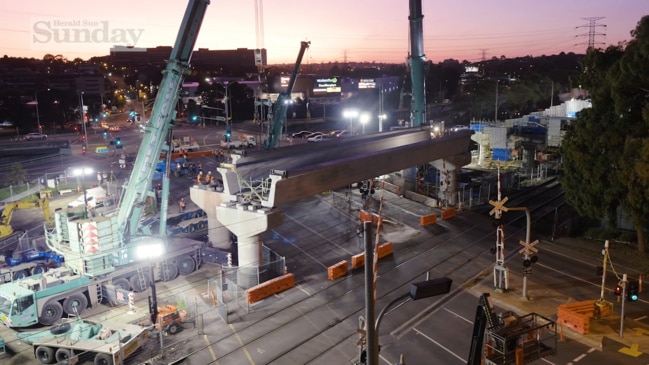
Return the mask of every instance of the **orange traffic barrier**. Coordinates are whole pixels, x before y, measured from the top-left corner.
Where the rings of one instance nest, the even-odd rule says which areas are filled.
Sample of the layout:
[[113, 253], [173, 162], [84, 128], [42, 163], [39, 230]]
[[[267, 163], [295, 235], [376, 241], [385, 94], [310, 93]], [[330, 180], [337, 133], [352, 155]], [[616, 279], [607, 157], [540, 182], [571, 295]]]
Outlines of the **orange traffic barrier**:
[[372, 222], [373, 225], [379, 227], [382, 225], [382, 217], [374, 213], [367, 212], [363, 210], [360, 210], [359, 215], [360, 220], [363, 222]]
[[294, 274], [290, 273], [270, 280], [250, 288], [247, 291], [247, 299], [249, 304], [255, 303], [270, 296], [286, 290], [291, 288], [295, 286]]
[[437, 215], [434, 213], [429, 215], [423, 216], [420, 217], [420, 225], [422, 226], [426, 226], [434, 224], [438, 223], [437, 222]]
[[332, 266], [328, 267], [328, 280], [334, 280], [347, 274], [348, 270], [348, 262], [344, 260]]
[[569, 328], [576, 332], [584, 335], [589, 333], [590, 319], [595, 316], [596, 310], [596, 300], [590, 300], [563, 304], [558, 307], [558, 316], [557, 323], [562, 326]]
[[[385, 257], [393, 253], [393, 242], [388, 242], [383, 244], [379, 245], [378, 250], [378, 259]], [[353, 256], [352, 255], [351, 262], [352, 269], [356, 269], [360, 268], [364, 266], [365, 258], [364, 252]]]
[[442, 219], [445, 220], [449, 219], [455, 216], [456, 214], [456, 210], [453, 208], [450, 208], [442, 210], [441, 215]]

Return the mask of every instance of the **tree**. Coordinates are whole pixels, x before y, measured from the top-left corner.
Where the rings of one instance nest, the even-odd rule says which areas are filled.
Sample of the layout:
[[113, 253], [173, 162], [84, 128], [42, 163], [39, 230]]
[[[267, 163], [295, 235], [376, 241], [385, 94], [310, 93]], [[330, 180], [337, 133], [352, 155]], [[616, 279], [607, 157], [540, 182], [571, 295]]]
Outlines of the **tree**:
[[608, 222], [615, 222], [614, 216], [618, 209], [622, 209], [632, 217], [637, 234], [639, 252], [645, 254], [644, 224], [649, 217], [649, 28], [649, 17], [644, 17], [632, 33], [634, 37], [622, 51], [621, 46], [610, 47], [603, 52], [599, 50], [590, 50], [582, 62], [583, 72], [579, 79], [580, 86], [589, 90], [593, 106], [581, 112], [567, 133], [561, 148], [564, 174], [561, 179], [568, 203], [576, 209], [580, 214], [595, 218], [608, 217]]
[[19, 185], [24, 183], [27, 179], [27, 172], [25, 171], [20, 163], [15, 163], [10, 166], [9, 174], [6, 177], [6, 183], [9, 185]]

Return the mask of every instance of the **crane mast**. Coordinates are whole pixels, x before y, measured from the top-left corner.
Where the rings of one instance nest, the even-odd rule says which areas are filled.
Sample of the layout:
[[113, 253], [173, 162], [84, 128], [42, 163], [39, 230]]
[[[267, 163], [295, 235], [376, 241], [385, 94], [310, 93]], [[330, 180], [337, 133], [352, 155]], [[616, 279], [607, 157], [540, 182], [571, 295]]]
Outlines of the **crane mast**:
[[411, 116], [411, 126], [417, 127], [422, 125], [425, 120], [426, 103], [425, 98], [425, 76], [424, 65], [425, 59], [423, 41], [423, 25], [422, 0], [410, 0], [410, 12], [409, 16], [410, 26], [410, 49], [411, 53], [408, 60], [411, 72], [412, 93]]
[[[117, 215], [117, 223], [119, 231], [123, 235], [132, 235], [136, 233], [138, 224], [142, 216], [147, 196], [151, 196], [151, 183], [155, 170], [155, 166], [159, 159], [160, 153], [165, 151], [167, 136], [175, 118], [175, 109], [184, 75], [188, 73], [190, 59], [203, 19], [209, 0], [190, 0], [178, 33], [175, 44], [168, 61], [152, 111], [149, 124], [146, 128], [133, 169], [121, 199]], [[169, 192], [166, 183], [165, 188], [162, 192], [163, 197], [168, 196]]]
[[285, 91], [280, 93], [275, 104], [275, 109], [273, 114], [272, 123], [269, 129], [269, 134], [267, 139], [264, 143], [264, 149], [271, 149], [278, 146], [282, 128], [286, 118], [286, 112], [288, 107], [287, 103], [290, 99], [293, 88], [296, 81], [299, 70], [304, 54], [310, 43], [309, 41], [302, 41], [300, 50], [292, 73]]

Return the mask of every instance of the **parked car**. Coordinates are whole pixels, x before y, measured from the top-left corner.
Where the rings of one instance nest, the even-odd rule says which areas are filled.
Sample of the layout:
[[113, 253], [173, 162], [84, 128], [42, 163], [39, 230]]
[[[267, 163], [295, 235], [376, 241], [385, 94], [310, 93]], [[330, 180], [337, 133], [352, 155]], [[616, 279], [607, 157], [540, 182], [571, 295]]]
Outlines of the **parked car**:
[[23, 137], [25, 138], [23, 139], [28, 140], [39, 139], [43, 140], [47, 139], [47, 135], [46, 134], [38, 133], [34, 132], [36, 133], [29, 133]]
[[314, 132], [310, 131], [303, 130], [292, 134], [291, 137], [294, 138], [306, 138], [306, 136], [313, 133]]

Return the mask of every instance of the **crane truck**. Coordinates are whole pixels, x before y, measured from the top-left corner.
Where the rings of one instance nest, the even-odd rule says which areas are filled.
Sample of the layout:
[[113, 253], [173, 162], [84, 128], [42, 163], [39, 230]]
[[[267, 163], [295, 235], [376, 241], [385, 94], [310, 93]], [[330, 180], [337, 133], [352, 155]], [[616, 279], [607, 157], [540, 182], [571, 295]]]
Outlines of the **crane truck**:
[[288, 102], [290, 99], [293, 88], [295, 84], [304, 54], [310, 43], [309, 41], [302, 41], [299, 53], [292, 73], [285, 91], [280, 93], [276, 101], [271, 124], [269, 127], [269, 135], [263, 145], [265, 149], [271, 149], [279, 146], [281, 131], [286, 119], [286, 114], [288, 107]]
[[[55, 211], [54, 229], [45, 229], [46, 243], [49, 248], [65, 257], [66, 266], [21, 280], [0, 285], [0, 320], [8, 327], [28, 327], [36, 324], [51, 325], [60, 320], [64, 313], [80, 315], [89, 307], [104, 301], [114, 303], [131, 290], [135, 292], [143, 291], [156, 280], [168, 281], [195, 271], [201, 264], [201, 242], [179, 238], [169, 239], [165, 237], [166, 215], [169, 192], [168, 173], [162, 183], [161, 232], [157, 237], [148, 236], [139, 230], [147, 200], [156, 196], [151, 188], [155, 166], [161, 153], [165, 152], [169, 155], [171, 130], [175, 116], [175, 109], [184, 75], [189, 72], [189, 62], [209, 0], [190, 0], [183, 18], [174, 47], [168, 60], [148, 124], [145, 128], [132, 173], [126, 182], [116, 210], [99, 217], [83, 218], [64, 210]], [[162, 256], [151, 257], [155, 252]]]

